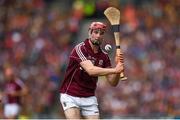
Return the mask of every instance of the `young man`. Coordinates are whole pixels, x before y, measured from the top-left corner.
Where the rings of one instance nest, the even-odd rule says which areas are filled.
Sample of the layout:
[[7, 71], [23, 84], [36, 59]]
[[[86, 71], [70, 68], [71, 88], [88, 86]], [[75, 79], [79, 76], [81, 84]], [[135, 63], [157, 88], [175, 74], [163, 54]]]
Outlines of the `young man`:
[[27, 90], [28, 91], [26, 86], [21, 80], [16, 77], [12, 68], [6, 68], [4, 73], [6, 81], [5, 80], [4, 88], [2, 96], [4, 99], [4, 101], [2, 101], [4, 104], [4, 117], [7, 119], [16, 119], [18, 116], [20, 112], [21, 104], [21, 97], [27, 94]]
[[77, 45], [76, 46], [72, 51], [69, 58], [69, 63], [66, 72], [64, 80], [60, 89], [60, 100], [64, 110], [65, 116], [68, 119], [78, 119], [82, 118], [93, 119], [98, 119], [99, 117], [99, 113], [97, 100], [95, 96], [95, 92], [97, 80], [98, 80], [98, 76], [106, 76], [107, 80], [110, 84], [110, 85], [115, 86], [118, 84], [119, 80], [119, 75], [123, 70], [123, 55], [121, 54], [117, 56], [116, 57], [117, 62], [118, 61], [115, 67], [111, 69], [111, 65], [110, 60], [107, 54], [101, 50], [100, 46], [103, 41], [104, 34], [106, 30], [106, 25], [100, 22], [92, 22], [89, 28], [89, 38], [87, 39], [83, 42]]

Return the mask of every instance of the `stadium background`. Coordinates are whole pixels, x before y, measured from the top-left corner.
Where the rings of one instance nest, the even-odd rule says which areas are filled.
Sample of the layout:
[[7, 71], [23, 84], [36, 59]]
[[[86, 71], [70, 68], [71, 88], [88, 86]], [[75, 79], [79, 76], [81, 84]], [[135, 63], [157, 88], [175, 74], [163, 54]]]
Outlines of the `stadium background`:
[[[73, 46], [87, 37], [87, 27], [91, 21], [104, 21], [108, 26], [108, 35], [106, 35], [106, 43], [113, 45], [113, 35], [108, 22], [102, 12], [109, 6], [113, 6], [121, 9], [121, 31], [122, 47], [125, 59], [125, 72], [128, 77], [128, 81], [122, 82], [115, 88], [110, 87], [105, 81], [100, 80], [98, 84], [97, 92], [101, 113], [101, 118], [178, 118], [180, 115], [180, 31], [180, 0], [0, 0], [0, 91], [3, 87], [4, 78], [2, 70], [4, 66], [13, 66], [16, 70], [16, 74], [23, 80], [30, 90], [29, 94], [23, 98], [21, 117], [32, 118], [64, 118], [63, 112], [59, 102], [58, 88], [62, 80], [67, 63], [68, 56]], [[3, 104], [0, 104], [0, 117], [3, 113]], [[115, 53], [113, 51], [109, 53], [112, 59]]]

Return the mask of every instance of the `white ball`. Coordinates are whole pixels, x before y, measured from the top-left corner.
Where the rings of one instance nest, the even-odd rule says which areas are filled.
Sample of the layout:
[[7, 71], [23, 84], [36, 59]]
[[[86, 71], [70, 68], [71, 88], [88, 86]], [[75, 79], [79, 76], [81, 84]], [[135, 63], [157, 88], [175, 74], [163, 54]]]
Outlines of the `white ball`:
[[108, 45], [105, 45], [105, 49], [107, 52], [111, 51], [112, 47], [110, 44], [106, 44]]

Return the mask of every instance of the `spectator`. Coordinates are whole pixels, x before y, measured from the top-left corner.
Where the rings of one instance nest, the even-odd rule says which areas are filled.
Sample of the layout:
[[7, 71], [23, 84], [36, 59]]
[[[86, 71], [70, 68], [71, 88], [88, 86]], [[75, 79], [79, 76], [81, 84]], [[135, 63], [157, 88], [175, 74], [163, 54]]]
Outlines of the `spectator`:
[[16, 77], [14, 72], [12, 68], [5, 68], [5, 77], [6, 81], [4, 85], [3, 97], [4, 101], [3, 100], [4, 104], [4, 114], [5, 118], [9, 119], [13, 119], [17, 118], [20, 113], [21, 107], [21, 103], [22, 105], [21, 101], [22, 97], [28, 93], [27, 88], [25, 84], [18, 78]]

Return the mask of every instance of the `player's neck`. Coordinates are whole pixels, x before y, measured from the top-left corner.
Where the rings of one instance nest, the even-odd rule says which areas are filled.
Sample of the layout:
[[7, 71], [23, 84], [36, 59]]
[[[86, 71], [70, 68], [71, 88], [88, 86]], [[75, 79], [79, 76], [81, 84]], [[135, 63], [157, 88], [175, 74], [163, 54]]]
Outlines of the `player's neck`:
[[93, 45], [93, 47], [92, 48], [94, 53], [98, 53], [99, 49], [99, 46]]

